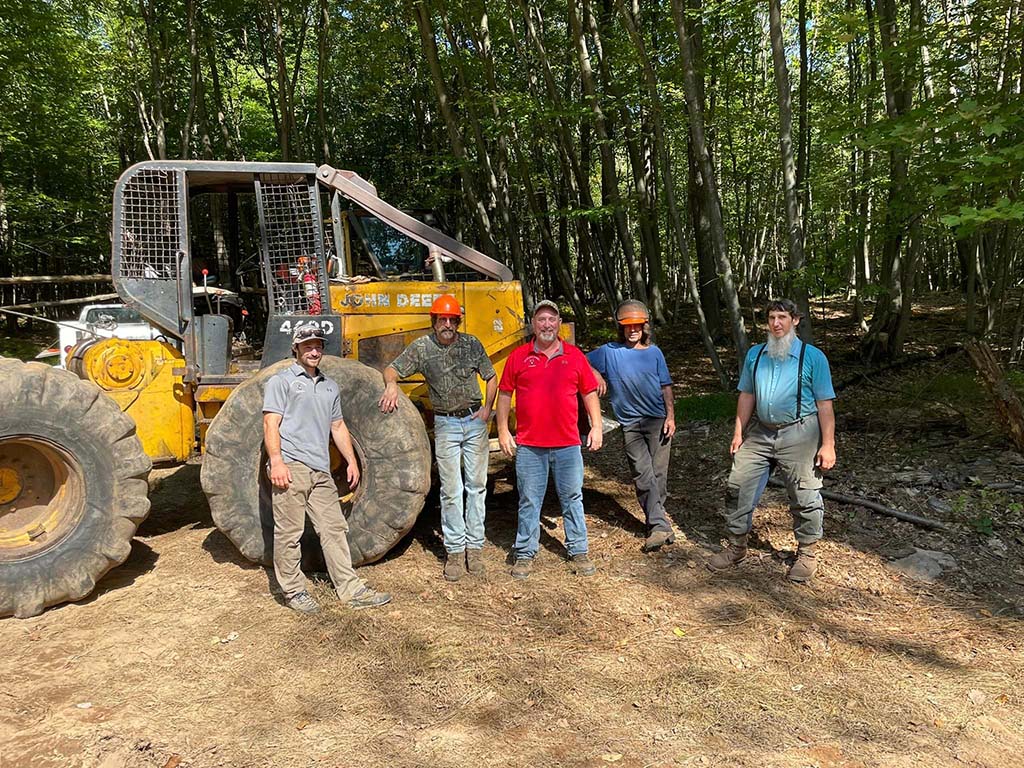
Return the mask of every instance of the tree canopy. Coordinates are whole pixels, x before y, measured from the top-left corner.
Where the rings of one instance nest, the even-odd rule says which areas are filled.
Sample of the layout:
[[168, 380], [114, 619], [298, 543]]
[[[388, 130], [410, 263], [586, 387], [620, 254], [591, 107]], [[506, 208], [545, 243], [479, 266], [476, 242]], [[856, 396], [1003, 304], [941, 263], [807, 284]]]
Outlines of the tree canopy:
[[110, 192], [120, 170], [146, 157], [323, 161], [357, 171], [399, 206], [434, 210], [447, 231], [511, 265], [529, 297], [558, 296], [585, 322], [587, 305], [612, 306], [625, 295], [648, 301], [658, 322], [671, 320], [685, 303], [695, 306], [709, 355], [723, 338], [744, 349], [750, 308], [771, 294], [789, 293], [805, 306], [814, 295], [847, 291], [863, 316], [865, 353], [888, 356], [901, 352], [913, 295], [930, 290], [964, 291], [967, 329], [983, 334], [1020, 321], [1024, 305], [1007, 301], [1021, 283], [1022, 173], [1024, 169], [1024, 11], [1019, 0], [729, 0], [402, 0], [136, 0], [10, 0], [0, 8], [0, 275], [102, 272], [109, 263]]

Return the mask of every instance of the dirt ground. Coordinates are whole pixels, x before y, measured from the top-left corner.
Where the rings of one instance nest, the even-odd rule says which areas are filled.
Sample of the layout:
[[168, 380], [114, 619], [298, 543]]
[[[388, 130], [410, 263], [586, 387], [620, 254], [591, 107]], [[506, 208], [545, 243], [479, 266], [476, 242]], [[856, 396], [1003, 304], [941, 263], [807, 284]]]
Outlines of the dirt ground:
[[[271, 573], [244, 561], [212, 525], [195, 465], [152, 473], [152, 509], [125, 564], [109, 574], [90, 598], [26, 620], [0, 620], [0, 766], [162, 766], [707, 766], [810, 767], [1024, 766], [1024, 533], [1010, 491], [1024, 481], [1024, 472], [978, 400], [959, 426], [928, 430], [950, 407], [929, 402], [926, 383], [937, 376], [965, 375], [962, 357], [882, 377], [840, 392], [839, 464], [826, 485], [946, 520], [953, 531], [939, 533], [828, 501], [820, 575], [808, 586], [791, 585], [784, 577], [792, 542], [784, 492], [769, 489], [758, 512], [752, 555], [733, 573], [713, 576], [703, 563], [717, 547], [730, 422], [688, 419], [674, 444], [669, 508], [680, 533], [676, 543], [655, 554], [641, 553], [642, 519], [628, 480], [619, 432], [587, 464], [585, 502], [597, 577], [578, 579], [565, 567], [557, 502], [549, 496], [536, 572], [526, 583], [510, 580], [505, 559], [514, 535], [516, 497], [508, 461], [492, 462], [484, 577], [447, 585], [441, 578], [442, 551], [436, 506], [428, 506], [410, 537], [385, 559], [362, 570], [374, 587], [394, 593], [394, 603], [378, 611], [348, 612], [319, 581], [312, 589], [326, 607], [318, 617], [298, 616], [279, 605]], [[890, 563], [915, 548], [949, 553], [957, 564], [932, 581], [911, 578]], [[894, 481], [900, 470], [930, 474], [929, 484]], [[683, 395], [695, 380], [685, 375], [689, 363], [673, 366]], [[680, 346], [678, 360], [696, 361], [697, 349]], [[876, 416], [869, 424], [852, 417], [867, 412]], [[837, 381], [850, 373], [839, 359]]]

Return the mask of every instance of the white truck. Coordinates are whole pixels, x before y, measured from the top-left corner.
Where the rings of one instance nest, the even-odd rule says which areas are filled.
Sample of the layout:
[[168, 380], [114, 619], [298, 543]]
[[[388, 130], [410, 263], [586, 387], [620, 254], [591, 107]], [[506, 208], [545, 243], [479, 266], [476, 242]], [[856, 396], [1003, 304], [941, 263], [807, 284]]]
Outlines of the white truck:
[[137, 311], [121, 303], [107, 303], [103, 304], [91, 304], [84, 306], [77, 321], [62, 322], [59, 327], [58, 349], [60, 358], [59, 367], [65, 368], [68, 351], [82, 340], [93, 337], [132, 339], [155, 339], [162, 336], [162, 332], [145, 321]]
[[[77, 320], [61, 321], [44, 320], [59, 326], [59, 335], [55, 345], [41, 351], [34, 359], [41, 360], [59, 356], [59, 367], [66, 368], [66, 357], [71, 348], [86, 338], [115, 338], [141, 340], [162, 338], [180, 348], [180, 342], [173, 338], [166, 338], [162, 332], [145, 321], [137, 311], [119, 302], [88, 304], [83, 307]], [[214, 286], [192, 286], [196, 315], [215, 312], [228, 314], [231, 318], [236, 341], [245, 341], [245, 321], [247, 314], [238, 296], [234, 291]]]

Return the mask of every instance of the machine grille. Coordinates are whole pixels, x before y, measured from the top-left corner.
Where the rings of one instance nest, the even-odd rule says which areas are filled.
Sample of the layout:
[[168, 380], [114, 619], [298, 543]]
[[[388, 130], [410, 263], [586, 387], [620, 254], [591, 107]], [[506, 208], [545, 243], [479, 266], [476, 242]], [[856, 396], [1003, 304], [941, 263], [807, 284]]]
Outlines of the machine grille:
[[134, 174], [125, 185], [121, 198], [122, 210], [122, 224], [120, 242], [119, 277], [130, 279], [148, 279], [176, 281], [181, 247], [181, 215], [179, 187], [179, 174], [172, 170], [143, 169]]
[[322, 314], [326, 305], [324, 298], [326, 279], [318, 267], [322, 263], [323, 243], [316, 188], [305, 181], [296, 182], [292, 176], [286, 180], [280, 180], [271, 175], [262, 175], [256, 185], [264, 247], [266, 251], [266, 279], [271, 311], [281, 314]]

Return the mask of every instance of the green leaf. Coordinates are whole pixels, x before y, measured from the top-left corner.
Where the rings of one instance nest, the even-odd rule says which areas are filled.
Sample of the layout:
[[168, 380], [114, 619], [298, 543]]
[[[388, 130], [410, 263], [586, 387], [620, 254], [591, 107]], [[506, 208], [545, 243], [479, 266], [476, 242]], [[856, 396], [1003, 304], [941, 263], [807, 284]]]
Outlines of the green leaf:
[[1007, 130], [1007, 126], [1002, 121], [1000, 117], [996, 117], [992, 122], [982, 126], [982, 130], [985, 136], [1000, 136]]

